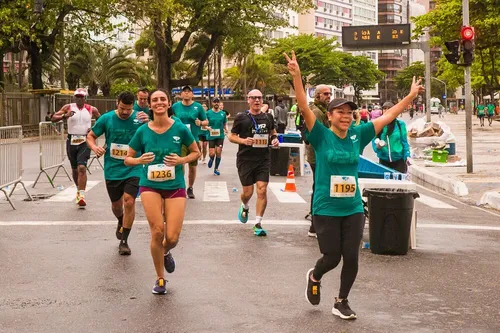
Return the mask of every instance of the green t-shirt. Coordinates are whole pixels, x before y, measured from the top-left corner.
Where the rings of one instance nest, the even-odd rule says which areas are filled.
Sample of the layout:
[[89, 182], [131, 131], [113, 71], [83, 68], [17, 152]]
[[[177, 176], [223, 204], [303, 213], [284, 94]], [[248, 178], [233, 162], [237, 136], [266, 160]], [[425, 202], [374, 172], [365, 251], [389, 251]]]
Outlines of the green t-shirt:
[[151, 176], [151, 172], [156, 172], [158, 178], [158, 173], [163, 173], [162, 177], [171, 177], [164, 172], [168, 171], [163, 161], [164, 157], [173, 153], [181, 156], [181, 149], [182, 145], [189, 146], [194, 142], [193, 136], [184, 124], [175, 120], [171, 127], [163, 133], [159, 134], [150, 129], [148, 124], [139, 128], [134, 136], [128, 145], [137, 152], [136, 157], [148, 152], [155, 153], [155, 160], [149, 164], [143, 166], [140, 178], [140, 186], [150, 187], [155, 189], [168, 190], [174, 190], [186, 187], [182, 165], [178, 165], [172, 168], [175, 170], [175, 178], [163, 181], [153, 181], [147, 178]]
[[105, 134], [106, 144], [106, 151], [104, 157], [104, 176], [106, 180], [121, 180], [133, 177], [139, 177], [142, 169], [140, 166], [132, 167], [125, 166], [124, 160], [128, 152], [128, 144], [136, 132], [143, 124], [136, 118], [137, 112], [133, 111], [129, 118], [125, 120], [120, 118], [114, 110], [101, 115], [97, 120], [92, 130], [97, 137]]
[[[348, 129], [347, 136], [343, 139], [340, 138], [317, 120], [311, 132], [306, 133], [308, 141], [314, 148], [316, 155], [315, 188], [313, 207], [313, 214], [316, 215], [339, 217], [349, 216], [356, 213], [363, 213], [363, 207], [361, 197], [358, 186], [358, 175], [359, 153], [375, 137], [375, 131], [372, 122], [365, 123]], [[331, 176], [341, 176], [334, 181], [338, 183], [344, 178], [350, 176], [354, 178], [356, 187], [353, 196], [347, 197], [330, 197]]]
[[201, 121], [203, 121], [207, 119], [205, 110], [203, 109], [202, 105], [197, 102], [193, 102], [191, 105], [187, 106], [183, 105], [181, 101], [173, 103], [172, 108], [174, 115], [180, 119], [182, 123], [189, 127], [194, 138], [197, 143], [199, 140], [199, 135], [202, 127], [196, 125], [195, 121], [198, 119]]
[[482, 116], [485, 115], [485, 110], [484, 112], [485, 107], [486, 106], [484, 106], [480, 104], [480, 105], [477, 106], [478, 115]]
[[488, 111], [488, 115], [490, 116], [494, 115], [495, 107], [495, 105], [493, 104], [488, 104], [487, 107]]
[[143, 108], [138, 105], [137, 101], [135, 101], [133, 108], [134, 111], [139, 111], [139, 112], [141, 111], [146, 113], [150, 118], [151, 116], [150, 108], [148, 106]]
[[[220, 110], [216, 112], [211, 109], [207, 112], [207, 118], [209, 122], [209, 126], [213, 130], [208, 132], [210, 133], [207, 136], [207, 140], [223, 139], [225, 134], [224, 132], [224, 128], [227, 121], [226, 113]], [[214, 134], [214, 130], [218, 130], [219, 131], [219, 135], [211, 135]]]

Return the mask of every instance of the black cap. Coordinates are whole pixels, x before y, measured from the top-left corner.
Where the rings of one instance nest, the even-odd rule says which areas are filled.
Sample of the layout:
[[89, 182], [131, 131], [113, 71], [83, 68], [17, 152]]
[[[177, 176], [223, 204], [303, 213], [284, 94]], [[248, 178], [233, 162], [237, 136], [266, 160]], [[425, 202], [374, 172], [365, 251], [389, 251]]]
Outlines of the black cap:
[[389, 101], [385, 102], [382, 106], [382, 108], [392, 108], [394, 105], [392, 102]]
[[217, 97], [216, 97], [212, 99], [212, 102], [216, 103], [220, 102], [220, 99]]
[[182, 90], [183, 91], [184, 91], [188, 90], [192, 92], [193, 91], [191, 87], [192, 86], [187, 85], [183, 87]]
[[327, 109], [330, 111], [341, 106], [346, 104], [350, 106], [352, 110], [357, 110], [358, 106], [354, 103], [345, 99], [341, 98], [335, 98], [337, 99], [333, 99], [329, 104]]

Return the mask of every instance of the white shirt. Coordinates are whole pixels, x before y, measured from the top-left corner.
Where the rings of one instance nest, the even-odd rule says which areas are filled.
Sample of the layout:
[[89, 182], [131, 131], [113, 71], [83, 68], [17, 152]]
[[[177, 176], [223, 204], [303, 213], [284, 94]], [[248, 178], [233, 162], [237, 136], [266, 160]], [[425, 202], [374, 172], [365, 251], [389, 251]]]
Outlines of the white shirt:
[[68, 134], [75, 135], [87, 135], [88, 131], [91, 127], [92, 111], [91, 106], [86, 104], [82, 109], [79, 109], [76, 103], [70, 103], [70, 111], [75, 112], [75, 114], [67, 119], [68, 129]]

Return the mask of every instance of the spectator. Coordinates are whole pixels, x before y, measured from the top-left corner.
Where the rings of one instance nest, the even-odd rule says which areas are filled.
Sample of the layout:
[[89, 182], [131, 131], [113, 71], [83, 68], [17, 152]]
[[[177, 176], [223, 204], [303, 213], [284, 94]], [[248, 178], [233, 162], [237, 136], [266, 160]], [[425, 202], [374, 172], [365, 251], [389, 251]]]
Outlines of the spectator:
[[287, 126], [288, 120], [288, 109], [283, 103], [283, 98], [279, 96], [277, 100], [278, 104], [275, 109], [274, 116], [274, 120], [277, 128], [277, 132], [280, 133], [285, 133], [285, 130]]

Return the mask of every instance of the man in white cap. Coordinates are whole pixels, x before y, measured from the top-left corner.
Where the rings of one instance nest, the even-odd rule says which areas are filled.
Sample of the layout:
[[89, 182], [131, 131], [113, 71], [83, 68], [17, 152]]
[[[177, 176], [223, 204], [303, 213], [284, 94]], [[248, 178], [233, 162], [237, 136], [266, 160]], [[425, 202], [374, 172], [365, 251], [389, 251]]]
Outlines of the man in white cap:
[[66, 145], [67, 149], [67, 155], [71, 165], [73, 178], [74, 182], [77, 187], [76, 204], [81, 208], [86, 207], [85, 192], [87, 181], [87, 176], [86, 172], [87, 162], [90, 157], [90, 150], [87, 145], [86, 138], [91, 126], [91, 120], [93, 116], [96, 119], [100, 117], [100, 113], [98, 112], [97, 108], [85, 103], [87, 92], [84, 88], [77, 88], [74, 93], [75, 103], [68, 104], [64, 105], [61, 109], [52, 116], [52, 121], [57, 122], [67, 118], [68, 136]]

